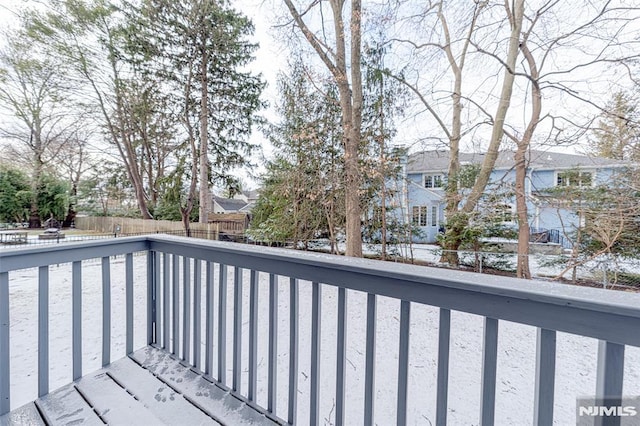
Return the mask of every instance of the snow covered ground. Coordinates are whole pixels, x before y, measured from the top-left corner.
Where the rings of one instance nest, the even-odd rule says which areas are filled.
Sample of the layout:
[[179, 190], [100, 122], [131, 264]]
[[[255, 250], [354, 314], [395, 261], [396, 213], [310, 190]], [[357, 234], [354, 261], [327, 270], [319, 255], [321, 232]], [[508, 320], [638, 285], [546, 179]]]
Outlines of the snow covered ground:
[[[496, 425], [531, 425], [533, 417], [536, 331], [533, 327], [500, 321], [496, 413]], [[10, 272], [12, 409], [36, 398], [37, 388], [37, 269]], [[452, 317], [449, 392], [449, 425], [473, 425], [479, 423], [483, 317], [454, 311]], [[408, 420], [411, 425], [431, 425], [435, 420], [438, 319], [438, 308], [412, 303], [411, 320]], [[558, 332], [555, 421], [559, 425], [575, 424], [575, 397], [591, 395], [595, 392], [597, 340]], [[376, 385], [375, 418], [378, 425], [395, 424], [400, 304], [398, 300], [379, 296], [377, 315]], [[71, 265], [52, 265], [50, 269], [50, 358], [52, 390], [71, 381]], [[359, 292], [348, 292], [346, 393], [347, 397], [346, 424], [361, 424], [363, 420], [366, 310], [366, 295]], [[99, 259], [83, 262], [83, 371], [87, 373], [100, 367], [101, 355], [102, 304]], [[321, 419], [324, 424], [333, 424], [335, 411], [336, 329], [337, 289], [323, 285], [321, 340]], [[298, 384], [298, 424], [308, 424], [310, 372], [311, 302], [311, 284], [303, 281], [300, 286], [300, 350]], [[280, 278], [278, 290], [279, 296], [278, 397], [277, 414], [286, 419], [287, 408], [289, 309], [289, 279]], [[124, 258], [112, 259], [112, 360], [124, 357]], [[268, 299], [269, 294], [268, 275], [261, 274], [259, 295], [258, 402], [266, 406], [267, 373]], [[146, 257], [142, 254], [134, 256], [136, 322], [135, 348], [144, 346], [146, 323]], [[640, 348], [628, 347], [625, 354], [625, 395], [640, 395]], [[243, 291], [243, 394], [247, 391], [249, 283], [249, 274], [245, 272]], [[233, 274], [229, 272], [227, 335], [231, 340], [233, 323]], [[232, 345], [227, 344], [227, 367], [231, 369]], [[227, 384], [231, 381], [230, 369], [227, 373]], [[218, 371], [215, 359], [212, 371]]]

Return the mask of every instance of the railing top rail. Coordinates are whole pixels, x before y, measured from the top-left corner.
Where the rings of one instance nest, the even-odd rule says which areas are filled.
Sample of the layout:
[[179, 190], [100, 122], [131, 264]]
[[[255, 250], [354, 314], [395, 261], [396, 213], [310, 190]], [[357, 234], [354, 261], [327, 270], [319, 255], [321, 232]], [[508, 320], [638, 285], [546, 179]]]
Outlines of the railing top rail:
[[[210, 260], [236, 266], [240, 266], [278, 274], [276, 263], [263, 269], [250, 264], [254, 260], [262, 259], [275, 262], [284, 262], [359, 273], [364, 275], [411, 281], [420, 284], [437, 285], [525, 299], [533, 299], [555, 304], [608, 311], [613, 310], [624, 310], [627, 315], [640, 317], [640, 293], [620, 292], [587, 287], [568, 285], [549, 281], [527, 280], [509, 277], [392, 262], [382, 262], [375, 260], [346, 257], [320, 253], [216, 241], [199, 241], [187, 238], [161, 235], [152, 235], [150, 249], [172, 252], [159, 243], [169, 243], [176, 247], [193, 247], [204, 251], [199, 253], [188, 255], [205, 260]], [[345, 283], [328, 281], [330, 277], [323, 277], [321, 283], [345, 286]], [[279, 274], [312, 280], [309, 276], [299, 277], [286, 270], [281, 270]], [[411, 295], [396, 294], [396, 298], [411, 300]], [[239, 256], [246, 257], [252, 261], [244, 260]]]
[[146, 250], [170, 253], [213, 262], [277, 274], [445, 308], [613, 341], [619, 343], [640, 345], [640, 294], [571, 286], [552, 282], [532, 281], [437, 268], [353, 258], [233, 243], [199, 240], [175, 236], [149, 235], [46, 246], [0, 251], [0, 273], [14, 270]]
[[556, 330], [563, 331], [625, 344], [640, 345], [640, 294], [573, 286], [551, 282], [526, 280], [445, 269], [297, 251], [214, 241], [196, 241], [187, 238], [156, 235], [149, 237], [151, 250], [170, 253], [313, 281], [380, 295]]

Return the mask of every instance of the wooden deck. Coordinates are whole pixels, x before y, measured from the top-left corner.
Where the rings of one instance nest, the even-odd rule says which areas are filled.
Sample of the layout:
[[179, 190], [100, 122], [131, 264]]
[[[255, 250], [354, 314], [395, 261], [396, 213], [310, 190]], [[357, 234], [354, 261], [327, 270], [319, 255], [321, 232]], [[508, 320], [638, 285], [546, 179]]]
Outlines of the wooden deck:
[[104, 425], [221, 425], [277, 425], [282, 423], [261, 413], [217, 384], [212, 382], [169, 354], [154, 347], [146, 347], [134, 353], [129, 357], [119, 360], [102, 369], [88, 375], [37, 400], [0, 417], [0, 426], [11, 425]]

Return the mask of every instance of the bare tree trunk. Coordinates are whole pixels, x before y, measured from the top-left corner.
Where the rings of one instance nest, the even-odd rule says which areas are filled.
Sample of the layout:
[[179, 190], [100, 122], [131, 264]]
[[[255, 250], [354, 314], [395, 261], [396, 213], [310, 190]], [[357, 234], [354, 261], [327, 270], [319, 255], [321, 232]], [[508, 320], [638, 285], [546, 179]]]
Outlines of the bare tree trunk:
[[525, 184], [527, 163], [525, 158], [528, 147], [528, 143], [519, 143], [514, 157], [515, 163], [515, 171], [516, 175], [515, 190], [516, 205], [518, 228], [517, 270], [517, 277], [529, 279], [531, 276], [529, 265], [529, 252], [530, 230], [528, 219], [528, 211], [526, 201], [526, 193]]
[[199, 208], [199, 223], [208, 223], [208, 218], [210, 201], [209, 180], [208, 140], [208, 83], [207, 79], [208, 57], [206, 49], [203, 49], [202, 54], [200, 83], [201, 95], [200, 122], [200, 172], [199, 176], [200, 186], [199, 199], [200, 203]]
[[[515, 75], [515, 69], [518, 52], [524, 12], [524, 0], [513, 0], [513, 10], [509, 9], [509, 4], [505, 1], [505, 8], [511, 24], [511, 31], [507, 56], [505, 61], [506, 68], [503, 80], [498, 108], [494, 118], [490, 142], [483, 162], [475, 183], [461, 208], [458, 208], [458, 193], [456, 183], [450, 181], [457, 179], [457, 175], [451, 175], [448, 183], [447, 212], [447, 228], [445, 236], [444, 254], [442, 260], [446, 262], [457, 264], [458, 260], [457, 251], [462, 241], [462, 233], [468, 224], [468, 215], [474, 211], [489, 181], [490, 176], [495, 164], [504, 133], [503, 129], [506, 116], [510, 103]], [[459, 172], [459, 166], [457, 144], [460, 136], [455, 133], [458, 126], [454, 121], [450, 138], [451, 148], [450, 156], [456, 160], [450, 160], [450, 172]], [[455, 74], [456, 69], [449, 59]], [[458, 118], [457, 114], [454, 110], [454, 118]], [[457, 96], [454, 89], [454, 102]], [[456, 84], [459, 79], [456, 73]], [[459, 113], [462, 106], [458, 106]], [[446, 30], [446, 25], [442, 25]], [[455, 187], [455, 192], [451, 189]]]
[[[31, 137], [35, 139], [33, 144], [35, 149], [34, 160], [34, 171], [31, 184], [32, 191], [30, 203], [29, 228], [33, 229], [42, 227], [40, 213], [39, 215], [38, 198], [39, 189], [42, 174], [43, 166], [41, 150], [40, 136], [37, 134]], [[37, 129], [35, 132], [39, 132]]]
[[529, 255], [530, 229], [528, 221], [528, 210], [527, 206], [525, 182], [527, 165], [525, 156], [530, 144], [535, 130], [540, 120], [542, 105], [542, 99], [538, 80], [539, 72], [534, 58], [527, 46], [528, 32], [523, 39], [520, 45], [520, 49], [525, 57], [530, 71], [531, 83], [531, 93], [532, 111], [529, 123], [522, 138], [517, 143], [517, 150], [515, 154], [516, 188], [515, 186], [516, 205], [518, 221], [518, 250], [517, 277], [522, 278], [531, 279], [531, 274], [529, 264]]
[[351, 37], [350, 65], [351, 77], [351, 85], [349, 82], [346, 63], [346, 43], [345, 24], [343, 16], [344, 0], [329, 0], [333, 14], [336, 47], [333, 55], [325, 46], [311, 31], [304, 21], [302, 16], [290, 0], [284, 0], [294, 20], [307, 40], [314, 49], [333, 76], [339, 91], [339, 96], [342, 113], [342, 122], [345, 166], [345, 178], [346, 242], [346, 256], [362, 257], [362, 244], [360, 190], [361, 180], [359, 162], [359, 157], [361, 140], [362, 108], [363, 98], [361, 68], [361, 0], [351, 0], [351, 19], [350, 23]]
[[346, 246], [346, 256], [362, 257], [362, 249], [360, 187], [361, 179], [359, 167], [359, 149], [361, 142], [362, 101], [363, 99], [360, 62], [361, 58], [360, 40], [361, 20], [361, 4], [359, 0], [352, 0], [351, 27], [351, 88], [347, 77], [346, 56], [346, 36], [344, 30], [344, 20], [342, 16], [344, 0], [331, 0], [334, 14], [337, 47], [336, 64], [338, 71], [337, 76], [341, 107], [343, 112], [343, 121], [345, 153], [345, 168], [346, 182], [345, 186], [346, 232], [347, 237]]
[[461, 236], [464, 229], [461, 225], [458, 212], [460, 199], [457, 181], [460, 169], [459, 154], [459, 148], [462, 132], [462, 93], [463, 71], [467, 53], [475, 27], [478, 15], [483, 8], [484, 4], [477, 4], [466, 37], [459, 59], [457, 60], [451, 48], [451, 38], [447, 21], [442, 10], [442, 2], [438, 7], [438, 17], [441, 23], [446, 43], [444, 44], [443, 49], [447, 57], [454, 79], [451, 130], [445, 132], [449, 138], [449, 152], [448, 179], [445, 189], [445, 216], [447, 220], [446, 238], [443, 243], [443, 253], [441, 257], [441, 262], [458, 265], [459, 261], [457, 250], [462, 242]]
[[[474, 210], [485, 189], [496, 161], [504, 133], [504, 129], [505, 118], [510, 105], [511, 98], [515, 76], [515, 67], [518, 54], [524, 10], [524, 0], [514, 0], [513, 5], [514, 9], [511, 11], [507, 10], [510, 15], [511, 27], [511, 33], [509, 43], [508, 54], [505, 62], [506, 66], [498, 108], [494, 119], [490, 143], [479, 173], [475, 183], [462, 208], [462, 212], [468, 214]], [[508, 4], [504, 5], [508, 8]]]

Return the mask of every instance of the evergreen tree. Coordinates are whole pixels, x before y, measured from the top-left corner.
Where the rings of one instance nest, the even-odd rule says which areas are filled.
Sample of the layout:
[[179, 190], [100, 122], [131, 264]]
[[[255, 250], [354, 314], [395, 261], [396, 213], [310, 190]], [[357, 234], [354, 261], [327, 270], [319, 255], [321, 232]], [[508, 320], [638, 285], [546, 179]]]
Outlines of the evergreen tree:
[[607, 104], [606, 111], [602, 112], [598, 121], [597, 126], [593, 131], [594, 137], [591, 146], [592, 146], [591, 153], [596, 156], [615, 159], [636, 161], [640, 161], [640, 113], [628, 95], [620, 92], [614, 94], [612, 100]]
[[189, 175], [190, 183], [184, 187], [187, 192], [181, 204], [185, 226], [196, 203], [195, 196], [199, 191], [199, 221], [206, 223], [211, 202], [210, 185], [216, 182], [228, 181], [231, 169], [250, 163], [248, 157], [255, 147], [248, 140], [252, 128], [259, 120], [256, 113], [263, 105], [259, 98], [264, 85], [260, 76], [245, 71], [246, 66], [253, 60], [257, 45], [248, 41], [254, 30], [252, 23], [248, 18], [232, 8], [228, 1], [206, 0], [147, 0], [141, 6], [139, 19], [130, 36], [139, 55], [141, 68], [146, 74], [162, 81], [178, 106], [183, 128], [181, 134], [184, 152], [189, 154], [188, 166], [181, 169]]
[[21, 223], [26, 221], [29, 217], [31, 194], [32, 194], [30, 186], [26, 183], [28, 180], [27, 176], [20, 170], [15, 168], [2, 166], [0, 169], [0, 221], [5, 222], [16, 222]]
[[344, 170], [339, 103], [335, 86], [331, 83], [313, 84], [301, 61], [293, 63], [290, 76], [280, 75], [279, 82], [281, 101], [277, 108], [282, 121], [269, 127], [267, 133], [276, 153], [267, 166], [260, 197], [253, 211], [254, 215], [250, 232], [254, 238], [271, 242], [291, 241], [306, 246], [309, 241], [323, 234], [329, 237], [333, 251], [337, 251], [337, 241], [345, 223], [343, 174]]

